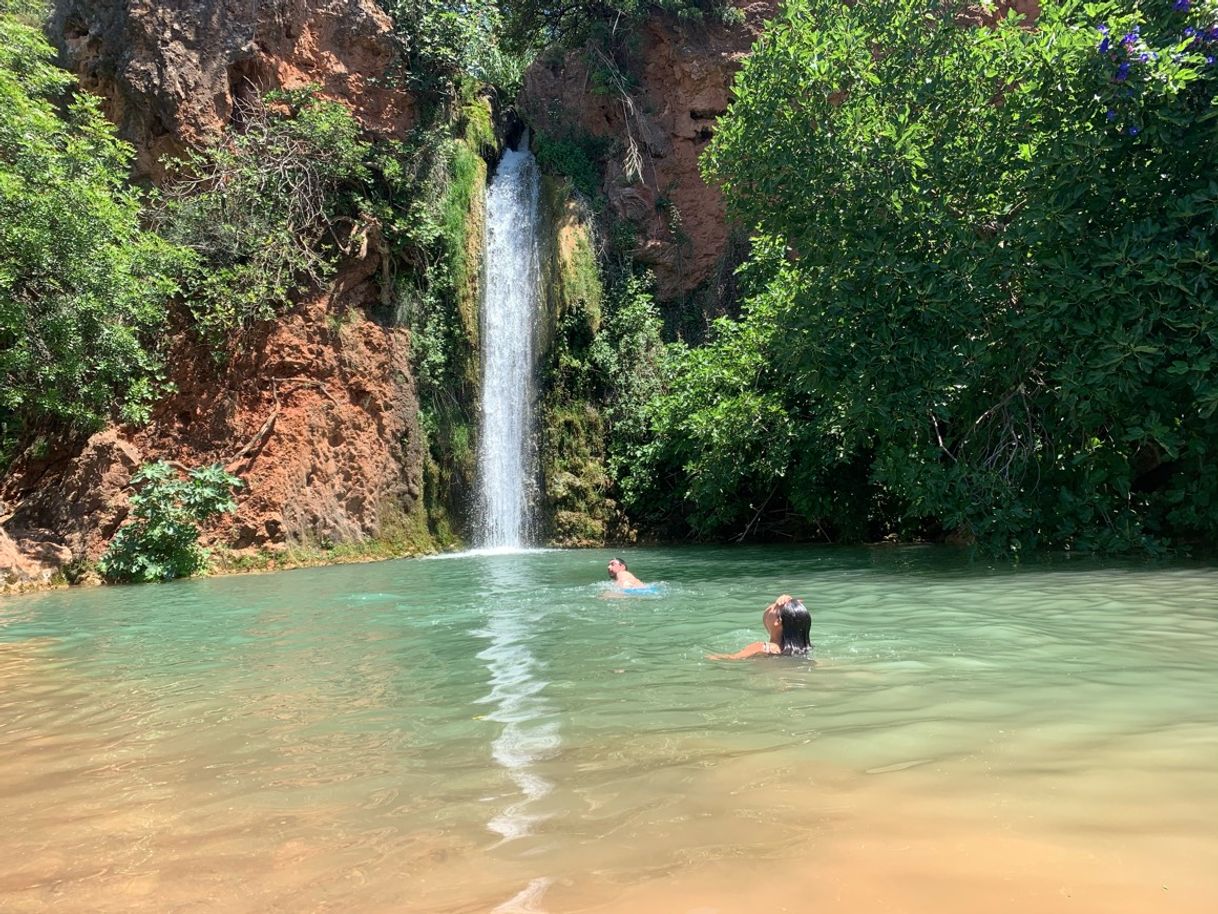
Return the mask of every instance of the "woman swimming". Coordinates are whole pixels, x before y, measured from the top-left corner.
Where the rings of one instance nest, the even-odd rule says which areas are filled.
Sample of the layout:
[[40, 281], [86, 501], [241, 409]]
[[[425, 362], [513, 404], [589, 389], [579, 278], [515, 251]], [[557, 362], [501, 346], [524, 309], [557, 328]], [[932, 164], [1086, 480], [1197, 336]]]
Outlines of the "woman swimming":
[[708, 655], [708, 659], [725, 660], [743, 659], [762, 655], [808, 657], [813, 647], [810, 643], [810, 613], [802, 601], [784, 594], [763, 610], [763, 624], [770, 636], [769, 642], [755, 642], [735, 653]]

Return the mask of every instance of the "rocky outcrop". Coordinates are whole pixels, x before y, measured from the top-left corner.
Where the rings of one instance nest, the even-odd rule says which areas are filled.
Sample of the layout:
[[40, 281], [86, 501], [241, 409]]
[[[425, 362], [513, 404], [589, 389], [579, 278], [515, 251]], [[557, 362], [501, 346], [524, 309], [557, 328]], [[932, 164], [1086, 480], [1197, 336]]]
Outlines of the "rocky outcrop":
[[[67, 562], [96, 559], [128, 514], [131, 475], [145, 462], [165, 459], [184, 468], [219, 462], [243, 479], [238, 510], [206, 532], [206, 542], [246, 550], [302, 544], [322, 546], [388, 538], [399, 551], [429, 544], [422, 489], [424, 457], [407, 331], [383, 326], [371, 317], [379, 303], [383, 251], [372, 248], [342, 263], [335, 279], [274, 322], [246, 334], [223, 363], [186, 327], [174, 334], [166, 361], [172, 393], [159, 404], [148, 426], [107, 428], [81, 442], [42, 437], [30, 444], [0, 483], [0, 577], [7, 587], [45, 583]], [[393, 86], [397, 55], [389, 20], [371, 0], [57, 0], [51, 30], [69, 67], [87, 89], [103, 97], [105, 109], [137, 151], [136, 173], [156, 180], [160, 156], [215, 137], [250, 93], [316, 84], [325, 95], [347, 105], [371, 135], [400, 139], [415, 122], [411, 94]]]
[[385, 136], [403, 136], [415, 119], [412, 95], [392, 85], [398, 58], [389, 20], [373, 0], [57, 0], [49, 31], [60, 46], [65, 66], [78, 75], [84, 88], [102, 97], [106, 113], [137, 150], [136, 172], [158, 178], [160, 158], [212, 137], [229, 121], [240, 99], [274, 88], [296, 88], [316, 83], [324, 95], [346, 103], [370, 132]]
[[587, 349], [601, 325], [604, 292], [598, 267], [592, 215], [572, 197], [570, 182], [546, 176], [542, 183], [541, 203], [543, 299], [538, 341], [543, 376], [548, 382], [542, 398], [539, 445], [545, 537], [550, 545], [569, 548], [605, 545], [609, 541], [623, 541], [629, 533], [624, 516], [611, 496], [612, 484], [606, 469], [606, 425], [599, 405], [592, 402], [569, 380], [570, 363], [586, 357]]
[[[731, 81], [760, 31], [779, 6], [775, 0], [737, 3], [744, 20], [735, 24], [707, 23], [695, 28], [663, 15], [652, 16], [642, 27], [633, 82], [605, 85], [608, 61], [599, 59], [595, 51], [579, 50], [534, 64], [527, 73], [520, 104], [527, 120], [546, 134], [563, 135], [574, 129], [586, 135], [611, 140], [618, 151], [608, 163], [602, 188], [614, 215], [634, 226], [638, 240], [634, 257], [655, 271], [658, 297], [668, 301], [693, 290], [713, 276], [729, 244], [722, 194], [701, 179], [697, 159], [714, 133], [716, 119], [729, 107]], [[631, 168], [631, 148], [639, 150], [639, 168]]]
[[415, 393], [408, 365], [408, 331], [384, 327], [365, 316], [378, 293], [368, 264], [354, 264], [341, 274], [331, 290], [312, 297], [243, 345], [222, 365], [187, 331], [179, 335], [169, 357], [175, 391], [158, 405], [151, 423], [141, 428], [110, 428], [93, 435], [82, 446], [70, 444], [28, 454], [13, 467], [0, 494], [11, 507], [6, 527], [13, 531], [55, 531], [52, 539], [63, 548], [57, 558], [96, 559], [126, 516], [131, 474], [146, 460], [166, 460], [187, 467], [220, 462], [244, 481], [237, 511], [207, 532], [207, 542], [243, 549], [301, 544], [326, 546], [427, 530], [422, 515], [422, 452]]
[[61, 569], [72, 560], [71, 551], [56, 541], [53, 536], [33, 534], [13, 538], [0, 527], [0, 595], [45, 587], [61, 579]]

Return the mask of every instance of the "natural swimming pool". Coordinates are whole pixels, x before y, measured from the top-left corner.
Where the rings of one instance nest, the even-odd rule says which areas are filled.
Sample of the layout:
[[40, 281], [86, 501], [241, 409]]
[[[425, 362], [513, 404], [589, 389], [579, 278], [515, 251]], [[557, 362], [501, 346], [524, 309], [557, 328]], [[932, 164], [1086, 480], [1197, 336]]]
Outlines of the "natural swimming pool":
[[[661, 597], [603, 598], [605, 550], [449, 557], [121, 588], [64, 591], [0, 601], [0, 909], [7, 911], [551, 911], [622, 911], [1211, 912], [1218, 901], [1218, 567], [1065, 561], [996, 568], [940, 548], [847, 548], [634, 549], [624, 554], [641, 579], [665, 581]], [[817, 666], [786, 660], [710, 663], [703, 656], [762, 638], [760, 608], [785, 589], [812, 607]]]

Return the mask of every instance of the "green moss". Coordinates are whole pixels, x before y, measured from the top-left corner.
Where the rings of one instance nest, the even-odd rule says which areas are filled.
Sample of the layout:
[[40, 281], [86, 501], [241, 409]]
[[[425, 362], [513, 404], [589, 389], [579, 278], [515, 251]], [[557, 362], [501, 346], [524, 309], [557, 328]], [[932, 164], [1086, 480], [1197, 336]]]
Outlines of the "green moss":
[[436, 536], [430, 528], [427, 513], [421, 509], [408, 514], [395, 504], [382, 506], [380, 528], [377, 536], [361, 541], [338, 543], [302, 541], [278, 548], [263, 548], [253, 551], [236, 551], [223, 547], [212, 548], [208, 574], [247, 573], [370, 561], [430, 554], [451, 545], [451, 540]]
[[475, 470], [471, 431], [473, 408], [480, 385], [479, 335], [479, 309], [482, 269], [482, 242], [485, 219], [484, 194], [487, 172], [486, 162], [465, 142], [455, 142], [450, 168], [450, 178], [440, 205], [444, 257], [448, 267], [450, 297], [448, 301], [451, 344], [448, 384], [433, 387], [426, 408], [427, 459], [424, 471], [424, 497], [432, 534], [445, 545], [458, 540], [456, 530], [464, 528]]
[[490, 101], [484, 96], [475, 95], [463, 101], [461, 113], [464, 124], [464, 142], [470, 149], [484, 156], [492, 155], [496, 152], [498, 144], [494, 129], [493, 118]]
[[607, 537], [607, 525], [602, 521], [584, 512], [559, 510], [555, 513], [553, 541], [557, 545], [568, 547], [595, 546], [605, 544]]
[[[581, 352], [599, 330], [604, 297], [604, 289], [597, 257], [592, 216], [573, 196], [571, 182], [565, 178], [542, 177], [541, 214], [543, 237], [543, 280], [545, 295], [540, 344], [544, 364], [574, 352]], [[565, 343], [558, 338], [564, 333], [574, 340]]]
[[543, 413], [542, 458], [547, 514], [547, 534], [551, 544], [567, 547], [595, 546], [626, 538], [624, 519], [611, 495], [612, 483], [605, 469], [605, 427], [600, 411], [590, 403], [573, 400], [561, 388], [549, 392]]
[[478, 386], [479, 307], [482, 266], [482, 243], [485, 220], [484, 191], [487, 175], [486, 162], [466, 143], [456, 143], [451, 163], [450, 180], [441, 203], [441, 220], [444, 254], [448, 264], [458, 335], [458, 346], [454, 355], [458, 377], [472, 389]]
[[329, 548], [307, 545], [293, 545], [280, 550], [262, 549], [252, 552], [235, 552], [222, 548], [213, 549], [211, 564], [207, 573], [212, 575], [277, 571], [297, 568], [376, 561], [436, 553], [436, 546], [420, 547], [394, 540], [372, 539], [360, 543], [342, 544]]
[[473, 445], [472, 421], [463, 410], [452, 404], [441, 404], [439, 415], [428, 414], [429, 437], [423, 475], [424, 504], [431, 534], [440, 546], [447, 547], [460, 541], [459, 531], [467, 528], [468, 510], [472, 500], [476, 466], [476, 455]]
[[548, 176], [542, 181], [543, 277], [546, 292], [540, 338], [543, 390], [541, 457], [548, 539], [557, 546], [597, 546], [620, 536], [623, 521], [611, 494], [612, 484], [605, 471], [605, 424], [595, 404], [596, 382], [588, 351], [601, 325], [604, 291], [590, 211], [576, 199], [570, 179]]
[[423, 500], [431, 534], [442, 544], [454, 543], [465, 524], [474, 472], [471, 426], [480, 385], [479, 326], [487, 165], [480, 152], [493, 151], [495, 143], [488, 102], [477, 96], [466, 101], [452, 135], [435, 147], [434, 163], [425, 181], [432, 190], [429, 204], [420, 213], [422, 220], [432, 219], [433, 230], [419, 232], [429, 243], [415, 260], [413, 273], [401, 280], [398, 313], [411, 332], [412, 355], [420, 399], [420, 423], [424, 449]]
[[586, 318], [589, 330], [594, 334], [599, 330], [602, 312], [603, 290], [599, 268], [593, 247], [591, 231], [585, 223], [574, 217], [559, 225], [558, 249], [555, 253], [556, 259], [556, 287], [554, 292], [567, 307], [562, 310], [569, 310], [569, 305], [579, 303]]

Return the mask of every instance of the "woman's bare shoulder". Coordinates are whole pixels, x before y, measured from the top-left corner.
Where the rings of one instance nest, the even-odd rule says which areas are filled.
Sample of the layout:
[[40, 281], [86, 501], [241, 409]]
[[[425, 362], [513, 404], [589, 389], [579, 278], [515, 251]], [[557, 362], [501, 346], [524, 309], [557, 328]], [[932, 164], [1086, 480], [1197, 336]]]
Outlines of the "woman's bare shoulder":
[[770, 643], [758, 641], [748, 645], [739, 651], [731, 654], [715, 654], [707, 655], [707, 659], [718, 660], [731, 660], [746, 659], [755, 656], [767, 654], [772, 652]]

